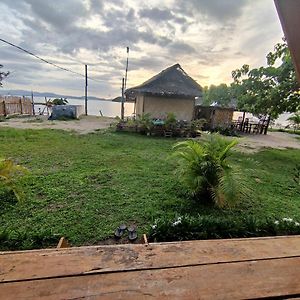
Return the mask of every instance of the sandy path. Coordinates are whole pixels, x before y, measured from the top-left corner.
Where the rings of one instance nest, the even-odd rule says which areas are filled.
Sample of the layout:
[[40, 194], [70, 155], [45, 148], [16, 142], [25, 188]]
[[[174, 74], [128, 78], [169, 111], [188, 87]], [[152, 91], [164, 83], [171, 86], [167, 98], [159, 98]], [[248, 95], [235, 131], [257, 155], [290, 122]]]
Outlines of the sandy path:
[[284, 149], [289, 148], [300, 149], [300, 136], [298, 135], [291, 134], [280, 132], [268, 132], [268, 135], [246, 135], [239, 139], [239, 144], [238, 146], [242, 152], [254, 152], [258, 151], [263, 148], [271, 148]]
[[84, 134], [92, 132], [98, 129], [103, 129], [108, 128], [111, 124], [115, 122], [115, 119], [106, 117], [99, 117], [93, 116], [81, 117], [80, 120], [60, 121], [49, 121], [46, 117], [42, 117], [13, 118], [8, 120], [4, 122], [0, 122], [0, 127], [9, 127], [25, 129], [46, 129], [44, 128], [53, 129], [60, 129], [70, 131], [76, 131], [77, 133]]

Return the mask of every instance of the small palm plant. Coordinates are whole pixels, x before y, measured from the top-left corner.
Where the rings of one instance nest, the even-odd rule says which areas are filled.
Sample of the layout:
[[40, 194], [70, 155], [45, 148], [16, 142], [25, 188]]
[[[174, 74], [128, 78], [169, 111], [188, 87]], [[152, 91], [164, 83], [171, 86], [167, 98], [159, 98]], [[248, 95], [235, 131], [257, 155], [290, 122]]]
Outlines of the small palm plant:
[[297, 129], [297, 131], [300, 127], [300, 112], [295, 113], [292, 117], [291, 115], [288, 119], [293, 125], [295, 130]]
[[21, 201], [23, 197], [23, 193], [21, 189], [18, 188], [17, 184], [17, 180], [20, 176], [24, 175], [27, 171], [27, 169], [19, 165], [14, 163], [11, 159], [0, 159], [0, 186], [4, 186], [4, 188], [13, 192], [15, 196], [18, 201]]
[[231, 153], [231, 149], [237, 144], [237, 140], [230, 140], [223, 138], [217, 134], [210, 134], [204, 141], [200, 142], [193, 140], [189, 140], [177, 143], [173, 148], [175, 149], [175, 156], [179, 158], [179, 166], [178, 171], [181, 179], [193, 196], [201, 199], [205, 196], [211, 200], [219, 207], [232, 206], [249, 193], [249, 190], [243, 182], [241, 173], [229, 163], [228, 158]]

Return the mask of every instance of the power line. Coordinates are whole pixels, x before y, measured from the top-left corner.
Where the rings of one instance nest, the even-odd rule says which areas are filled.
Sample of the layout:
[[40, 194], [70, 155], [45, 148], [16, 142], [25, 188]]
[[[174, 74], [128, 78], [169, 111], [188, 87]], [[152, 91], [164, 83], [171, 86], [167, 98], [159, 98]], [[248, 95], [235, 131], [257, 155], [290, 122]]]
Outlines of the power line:
[[[46, 63], [64, 71], [66, 71], [80, 76], [85, 78], [85, 75], [82, 74], [71, 70], [60, 66], [45, 59], [40, 57], [37, 55], [19, 46], [9, 42], [5, 40], [0, 38], [0, 41], [18, 49]], [[89, 77], [87, 78], [90, 80], [91, 80], [102, 83], [105, 80], [99, 80]]]

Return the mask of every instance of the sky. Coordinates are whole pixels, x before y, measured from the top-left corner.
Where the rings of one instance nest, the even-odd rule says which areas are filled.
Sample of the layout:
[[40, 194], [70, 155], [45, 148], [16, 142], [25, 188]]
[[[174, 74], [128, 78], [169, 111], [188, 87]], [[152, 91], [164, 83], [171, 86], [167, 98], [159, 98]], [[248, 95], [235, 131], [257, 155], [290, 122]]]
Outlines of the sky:
[[[120, 95], [122, 79], [125, 73], [126, 55], [126, 46], [130, 47], [129, 57], [128, 88], [142, 83], [162, 70], [176, 63], [180, 64], [184, 70], [202, 86], [231, 82], [231, 71], [245, 64], [256, 67], [266, 64], [266, 54], [271, 51], [276, 43], [281, 42], [283, 35], [273, 0], [126, 0], [53, 0], [49, 1], [39, 0], [0, 0], [0, 38], [22, 47], [62, 67], [84, 74], [84, 64], [88, 64], [88, 75], [98, 82], [89, 80], [89, 94], [98, 97], [112, 98]], [[11, 74], [3, 83], [3, 89], [20, 89], [79, 96], [84, 94], [84, 77], [62, 71], [44, 63], [12, 47], [0, 42], [0, 62]]]

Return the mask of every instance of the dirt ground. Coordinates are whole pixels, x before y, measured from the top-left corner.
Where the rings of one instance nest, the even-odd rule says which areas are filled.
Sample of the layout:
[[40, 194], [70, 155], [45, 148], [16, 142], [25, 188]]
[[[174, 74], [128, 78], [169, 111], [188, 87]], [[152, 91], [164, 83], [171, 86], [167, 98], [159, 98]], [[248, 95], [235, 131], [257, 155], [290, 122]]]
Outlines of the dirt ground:
[[[39, 117], [12, 118], [0, 123], [0, 127], [10, 127], [28, 129], [42, 129], [46, 128], [55, 129], [60, 129], [70, 131], [74, 131], [80, 134], [84, 134], [92, 132], [96, 130], [108, 128], [112, 124], [116, 122], [114, 118], [105, 117], [87, 116], [81, 117], [80, 120], [60, 121], [50, 121], [45, 117], [37, 116]], [[238, 147], [244, 152], [253, 152], [258, 151], [263, 148], [276, 148], [280, 149], [291, 148], [300, 149], [300, 136], [281, 132], [268, 132], [268, 135], [245, 135], [240, 138]]]
[[104, 129], [109, 127], [112, 123], [116, 122], [114, 118], [105, 117], [87, 116], [80, 117], [80, 120], [57, 121], [59, 120], [51, 121], [47, 120], [47, 116], [37, 116], [39, 117], [13, 118], [9, 119], [6, 121], [0, 123], [0, 127], [9, 127], [27, 129], [60, 129], [70, 131], [74, 131], [80, 134], [84, 134], [92, 132], [99, 129]]
[[300, 136], [295, 134], [296, 135], [282, 132], [268, 132], [268, 135], [252, 134], [244, 135], [243, 137], [239, 138], [239, 142], [238, 146], [242, 152], [255, 152], [260, 150], [263, 148], [269, 148], [284, 149], [289, 148], [300, 149]]

